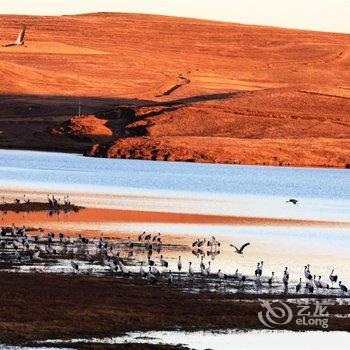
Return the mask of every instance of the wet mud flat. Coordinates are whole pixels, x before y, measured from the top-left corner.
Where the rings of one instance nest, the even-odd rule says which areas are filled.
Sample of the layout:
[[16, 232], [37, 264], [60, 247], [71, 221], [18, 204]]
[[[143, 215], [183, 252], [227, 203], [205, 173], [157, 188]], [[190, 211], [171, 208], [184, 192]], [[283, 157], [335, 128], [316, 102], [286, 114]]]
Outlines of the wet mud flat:
[[[171, 330], [234, 329], [264, 329], [257, 316], [262, 309], [260, 300], [270, 300], [283, 299], [293, 311], [297, 310], [298, 302], [306, 299], [307, 303], [329, 298], [329, 296], [303, 295], [286, 295], [233, 293], [224, 293], [204, 291], [193, 293], [183, 290], [181, 283], [170, 285], [161, 279], [157, 285], [150, 285], [147, 280], [133, 277], [105, 276], [98, 277], [84, 274], [60, 274], [0, 272], [0, 295], [2, 302], [0, 306], [0, 342], [8, 344], [34, 344], [37, 340], [54, 339], [61, 339], [120, 336], [130, 331]], [[328, 306], [329, 318], [329, 330], [350, 330], [350, 308], [347, 298], [338, 299]], [[299, 331], [304, 329], [291, 322], [281, 328]], [[310, 325], [307, 330], [314, 329]]]

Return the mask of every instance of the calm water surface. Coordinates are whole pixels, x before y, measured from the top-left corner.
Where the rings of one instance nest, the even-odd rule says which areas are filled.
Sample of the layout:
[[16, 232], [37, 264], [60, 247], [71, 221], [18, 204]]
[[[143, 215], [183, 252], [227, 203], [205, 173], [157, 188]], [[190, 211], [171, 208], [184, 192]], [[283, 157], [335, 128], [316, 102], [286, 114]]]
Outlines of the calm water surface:
[[[0, 150], [0, 187], [4, 189], [12, 188], [48, 191], [62, 191], [107, 194], [111, 196], [108, 201], [92, 195], [89, 200], [91, 205], [132, 209], [238, 215], [316, 219], [344, 221], [350, 221], [350, 171], [343, 169], [319, 169], [245, 166], [159, 162], [135, 160], [120, 160], [82, 157], [78, 155], [40, 152]], [[300, 207], [286, 204], [284, 200], [297, 197], [300, 201]]]

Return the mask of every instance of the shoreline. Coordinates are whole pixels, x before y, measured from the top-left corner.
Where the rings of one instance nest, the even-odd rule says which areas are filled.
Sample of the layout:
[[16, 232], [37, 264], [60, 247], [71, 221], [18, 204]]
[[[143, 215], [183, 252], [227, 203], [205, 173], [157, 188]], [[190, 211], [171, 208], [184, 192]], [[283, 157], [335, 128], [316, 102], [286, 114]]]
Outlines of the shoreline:
[[350, 164], [346, 164], [342, 166], [338, 165], [324, 164], [326, 165], [298, 164], [281, 163], [271, 164], [268, 162], [258, 161], [260, 162], [241, 162], [239, 163], [222, 161], [224, 162], [215, 162], [199, 160], [192, 160], [188, 161], [184, 160], [167, 160], [163, 159], [135, 158], [125, 158], [105, 157], [101, 157], [98, 155], [87, 155], [85, 150], [84, 152], [73, 147], [58, 148], [40, 147], [32, 147], [34, 148], [22, 147], [2, 146], [0, 150], [9, 151], [43, 152], [44, 153], [56, 153], [63, 154], [74, 155], [91, 158], [99, 158], [115, 160], [119, 159], [138, 160], [172, 163], [191, 163], [202, 164], [221, 165], [244, 166], [271, 167], [281, 168], [324, 169], [333, 169], [338, 170], [345, 169], [350, 169]]

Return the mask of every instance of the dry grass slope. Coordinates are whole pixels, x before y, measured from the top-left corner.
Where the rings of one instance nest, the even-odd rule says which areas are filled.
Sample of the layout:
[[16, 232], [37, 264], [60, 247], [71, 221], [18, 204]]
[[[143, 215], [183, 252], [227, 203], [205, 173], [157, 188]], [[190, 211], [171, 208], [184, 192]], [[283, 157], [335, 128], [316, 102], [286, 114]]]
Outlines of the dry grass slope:
[[[13, 39], [22, 23], [28, 24], [27, 47], [0, 48], [0, 147], [83, 152], [86, 148], [89, 155], [127, 158], [229, 163], [336, 167], [350, 167], [350, 35], [302, 31], [157, 16], [109, 13], [74, 16], [41, 17], [0, 16], [1, 45]], [[82, 112], [88, 117], [76, 118], [79, 99], [82, 104]]]

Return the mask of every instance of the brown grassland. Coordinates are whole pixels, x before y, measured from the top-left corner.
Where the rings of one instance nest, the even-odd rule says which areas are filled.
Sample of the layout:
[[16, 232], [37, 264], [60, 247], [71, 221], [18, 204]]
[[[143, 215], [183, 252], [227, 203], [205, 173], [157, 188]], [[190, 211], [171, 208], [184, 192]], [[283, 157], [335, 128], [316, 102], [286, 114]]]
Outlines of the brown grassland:
[[[27, 23], [26, 47], [0, 47], [0, 147], [57, 151], [84, 152], [89, 155], [125, 158], [247, 164], [286, 165], [326, 167], [350, 167], [350, 36], [345, 34], [326, 33], [234, 24], [160, 16], [105, 13], [62, 17], [0, 16], [0, 36], [2, 45], [15, 38], [22, 23]], [[80, 99], [83, 117], [77, 117]]]

